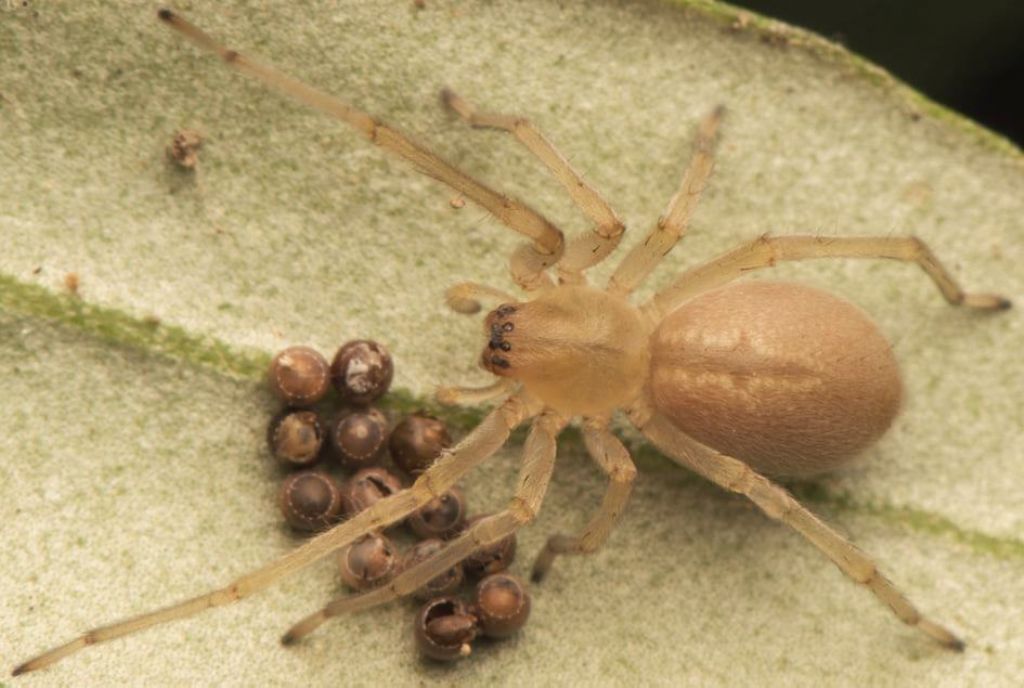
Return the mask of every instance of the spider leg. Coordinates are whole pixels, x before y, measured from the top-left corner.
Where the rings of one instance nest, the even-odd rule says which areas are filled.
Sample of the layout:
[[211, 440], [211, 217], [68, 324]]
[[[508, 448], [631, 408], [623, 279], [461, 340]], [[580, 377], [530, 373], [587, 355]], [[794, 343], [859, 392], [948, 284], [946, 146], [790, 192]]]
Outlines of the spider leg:
[[367, 532], [381, 529], [404, 518], [434, 498], [442, 494], [470, 470], [497, 451], [507, 440], [512, 430], [539, 410], [533, 403], [515, 395], [493, 411], [468, 435], [418, 478], [411, 487], [380, 501], [352, 518], [319, 535], [265, 566], [239, 578], [225, 587], [152, 612], [147, 613], [109, 625], [95, 628], [73, 640], [33, 658], [14, 669], [14, 675], [40, 669], [88, 646], [115, 639], [153, 626], [193, 615], [208, 608], [231, 604], [263, 589], [351, 542]]
[[583, 440], [590, 456], [610, 479], [599, 509], [578, 535], [556, 534], [550, 537], [534, 563], [531, 578], [534, 582], [540, 582], [550, 570], [557, 556], [562, 554], [581, 555], [595, 552], [605, 543], [618, 521], [629, 499], [636, 475], [636, 469], [626, 448], [618, 438], [608, 430], [608, 421], [589, 420], [583, 426]]
[[563, 233], [541, 214], [522, 202], [495, 191], [444, 160], [434, 153], [359, 109], [268, 66], [259, 63], [236, 51], [224, 47], [200, 29], [171, 11], [163, 8], [157, 15], [163, 22], [202, 49], [220, 56], [226, 65], [259, 81], [269, 88], [350, 125], [373, 143], [411, 163], [419, 171], [447, 185], [480, 205], [506, 226], [532, 240], [526, 251], [517, 251], [512, 262], [513, 277], [523, 288], [538, 288], [539, 274], [559, 260], [565, 247]]
[[669, 286], [654, 296], [644, 307], [657, 320], [697, 294], [725, 284], [753, 270], [775, 266], [778, 262], [825, 258], [881, 258], [916, 263], [933, 281], [945, 299], [952, 305], [961, 305], [982, 310], [1001, 310], [1011, 307], [1011, 301], [997, 294], [964, 292], [947, 268], [943, 266], [924, 242], [914, 236], [900, 237], [866, 236], [862, 237], [827, 237], [806, 235], [774, 236], [764, 235], [708, 262], [684, 272]]
[[699, 123], [694, 149], [677, 193], [671, 199], [665, 212], [649, 235], [641, 242], [634, 246], [618, 266], [608, 282], [607, 291], [625, 297], [637, 287], [675, 245], [685, 232], [714, 166], [714, 150], [717, 139], [717, 132], [725, 109], [719, 106]]
[[874, 560], [805, 508], [786, 490], [755, 471], [742, 461], [715, 451], [690, 438], [662, 416], [654, 415], [642, 402], [629, 410], [630, 419], [645, 436], [671, 459], [729, 491], [744, 495], [753, 502], [769, 517], [793, 528], [830, 559], [844, 574], [855, 582], [865, 586], [903, 622], [914, 627], [945, 647], [957, 651], [964, 650], [964, 642], [944, 626], [922, 615], [909, 599], [882, 574]]
[[335, 599], [322, 609], [306, 617], [293, 626], [282, 638], [283, 644], [292, 644], [313, 631], [330, 618], [371, 608], [412, 593], [429, 581], [483, 547], [503, 539], [534, 519], [540, 508], [553, 470], [556, 456], [556, 437], [565, 424], [565, 420], [550, 412], [546, 412], [535, 418], [524, 446], [522, 464], [515, 494], [505, 510], [477, 522], [433, 556], [402, 572], [386, 585], [360, 594]]
[[570, 242], [557, 266], [561, 282], [581, 283], [583, 271], [601, 262], [616, 248], [625, 229], [624, 225], [604, 198], [584, 180], [571, 164], [529, 120], [517, 116], [478, 111], [476, 107], [446, 87], [441, 93], [443, 103], [473, 127], [497, 129], [509, 132], [528, 148], [553, 174], [564, 187], [573, 201], [594, 224], [590, 233], [577, 237]]
[[501, 290], [482, 284], [471, 282], [462, 282], [449, 287], [445, 293], [445, 302], [451, 309], [460, 314], [471, 315], [478, 313], [482, 309], [481, 299], [495, 300], [501, 303], [513, 303], [519, 301], [518, 298]]
[[501, 397], [511, 392], [517, 386], [512, 378], [498, 378], [492, 384], [480, 387], [464, 387], [446, 386], [438, 387], [435, 393], [435, 400], [444, 405], [451, 405], [470, 406], [483, 404]]

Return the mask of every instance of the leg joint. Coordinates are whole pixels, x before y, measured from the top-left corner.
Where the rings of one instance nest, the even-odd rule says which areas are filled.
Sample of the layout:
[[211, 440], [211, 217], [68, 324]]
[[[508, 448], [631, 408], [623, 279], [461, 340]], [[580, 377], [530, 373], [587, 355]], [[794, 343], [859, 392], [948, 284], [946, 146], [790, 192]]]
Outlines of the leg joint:
[[536, 418], [535, 423], [543, 428], [550, 435], [556, 435], [567, 422], [554, 412], [550, 410], [546, 410], [545, 412]]
[[[624, 233], [626, 228], [624, 222], [617, 220], [599, 225], [596, 229], [596, 233], [602, 238], [606, 240], [614, 239], [619, 237]], [[581, 181], [579, 186], [584, 186], [583, 182]]]
[[767, 267], [775, 267], [777, 259], [776, 239], [766, 233], [760, 236], [752, 242], [751, 249], [754, 254], [763, 256], [764, 264]]
[[916, 235], [911, 235], [905, 238], [909, 246], [910, 244], [912, 257], [915, 259], [928, 254], [930, 250], [925, 242]]
[[859, 584], [871, 587], [873, 582], [879, 577], [879, 570], [875, 564], [868, 562], [866, 566], [850, 572], [851, 577]]
[[515, 116], [513, 116], [509, 124], [509, 129], [517, 134], [524, 132], [529, 132], [533, 127], [531, 122], [527, 118]]
[[645, 400], [641, 400], [626, 409], [626, 414], [632, 424], [642, 433], [653, 417], [653, 411], [649, 403]]
[[510, 501], [508, 505], [508, 512], [515, 521], [519, 527], [527, 525], [535, 519], [537, 514], [536, 508], [521, 497], [515, 496]]
[[783, 523], [790, 524], [790, 516], [795, 512], [799, 512], [801, 508], [795, 499], [785, 490], [771, 483], [762, 477], [755, 474], [755, 479], [746, 495], [759, 506], [768, 517]]
[[507, 430], [511, 431], [519, 425], [528, 414], [527, 404], [518, 395], [514, 395], [506, 400], [503, 405], [499, 410], [504, 424]]
[[729, 472], [731, 473], [724, 485], [727, 490], [738, 494], [749, 495], [757, 483], [759, 476], [748, 466], [737, 460]]
[[637, 474], [637, 468], [631, 463], [614, 466], [611, 470], [609, 476], [610, 480], [616, 483], [623, 484], [630, 484], [635, 481]]
[[[414, 494], [419, 494], [420, 490], [424, 491], [429, 495], [428, 499], [422, 500], [424, 504], [433, 499], [437, 499], [444, 495], [447, 490], [441, 488], [441, 486], [435, 484], [435, 475], [430, 471], [425, 471], [414, 481], [413, 486], [409, 489], [413, 490]], [[446, 456], [446, 452], [442, 452], [441, 458]]]
[[582, 535], [577, 542], [577, 551], [581, 554], [592, 554], [599, 550], [606, 539], [595, 532], [587, 532]]

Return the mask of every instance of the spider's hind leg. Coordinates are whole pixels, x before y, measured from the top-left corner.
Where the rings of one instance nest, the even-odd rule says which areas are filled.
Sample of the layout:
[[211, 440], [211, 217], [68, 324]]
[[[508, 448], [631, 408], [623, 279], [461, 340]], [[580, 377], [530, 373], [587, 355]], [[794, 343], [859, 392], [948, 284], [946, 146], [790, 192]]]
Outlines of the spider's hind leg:
[[934, 283], [947, 303], [985, 311], [1005, 310], [1011, 307], [1010, 300], [998, 294], [966, 292], [925, 243], [915, 236], [863, 236], [841, 237], [802, 235], [770, 236], [764, 235], [710, 261], [686, 271], [671, 284], [653, 297], [645, 307], [657, 320], [699, 293], [724, 285], [754, 270], [773, 267], [785, 261], [833, 258], [866, 259], [886, 259], [917, 264]]
[[757, 472], [740, 460], [708, 448], [684, 434], [666, 418], [656, 413], [645, 404], [638, 404], [628, 411], [630, 419], [646, 438], [669, 458], [727, 490], [747, 497], [769, 517], [790, 527], [806, 539], [834, 563], [847, 577], [871, 591], [900, 621], [915, 628], [947, 649], [962, 651], [965, 643], [948, 628], [926, 616], [882, 573], [874, 560], [801, 504], [785, 489]]

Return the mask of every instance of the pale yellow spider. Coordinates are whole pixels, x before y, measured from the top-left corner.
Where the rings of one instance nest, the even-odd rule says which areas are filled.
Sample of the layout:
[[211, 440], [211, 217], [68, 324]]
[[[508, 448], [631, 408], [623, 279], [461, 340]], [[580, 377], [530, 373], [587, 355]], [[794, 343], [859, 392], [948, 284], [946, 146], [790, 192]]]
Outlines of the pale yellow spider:
[[872, 560], [764, 475], [803, 477], [835, 468], [882, 436], [899, 410], [903, 386], [890, 347], [873, 323], [856, 307], [824, 292], [790, 283], [730, 283], [747, 272], [785, 261], [819, 258], [885, 258], [918, 263], [949, 303], [990, 311], [1009, 308], [1009, 300], [993, 294], [966, 294], [922, 242], [912, 237], [762, 237], [688, 271], [638, 308], [628, 297], [682, 236], [713, 167], [713, 150], [723, 110], [717, 108], [700, 123], [692, 156], [679, 189], [655, 229], [624, 258], [603, 290], [588, 285], [583, 273], [606, 258], [617, 247], [625, 228], [612, 209], [526, 119], [480, 112], [449, 90], [442, 93], [446, 104], [472, 126], [502, 129], [512, 133], [549, 168], [595, 227], [566, 245], [561, 231], [535, 210], [487, 187], [395, 130], [343, 102], [224, 47], [176, 14], [164, 9], [158, 15], [171, 28], [242, 73], [354, 127], [373, 142], [482, 206], [506, 226], [532, 240], [511, 256], [512, 277], [532, 298], [524, 301], [482, 285], [463, 283], [448, 290], [448, 304], [461, 313], [479, 312], [481, 299], [504, 301], [486, 317], [487, 343], [480, 362], [499, 379], [485, 389], [443, 388], [438, 395], [449, 403], [474, 403], [505, 398], [481, 423], [410, 486], [226, 587], [153, 612], [90, 631], [15, 668], [14, 674], [40, 669], [82, 648], [245, 598], [368, 533], [399, 521], [456, 484], [464, 475], [498, 450], [518, 425], [532, 419], [516, 493], [504, 510], [475, 524], [433, 557], [403, 572], [384, 587], [336, 600], [299, 622], [282, 639], [291, 644], [331, 617], [375, 606], [409, 593], [480, 548], [504, 538], [535, 519], [555, 463], [556, 437], [570, 419], [581, 418], [584, 445], [610, 481], [599, 510], [579, 534], [552, 536], [534, 564], [533, 579], [542, 578], [558, 555], [591, 553], [603, 544], [626, 505], [636, 471], [626, 448], [609, 429], [611, 415], [620, 408], [645, 437], [672, 459], [726, 489], [747, 496], [770, 517], [791, 526], [825, 554], [852, 580], [867, 587], [902, 620], [949, 649], [962, 650], [964, 642], [947, 628], [923, 615], [878, 569]]

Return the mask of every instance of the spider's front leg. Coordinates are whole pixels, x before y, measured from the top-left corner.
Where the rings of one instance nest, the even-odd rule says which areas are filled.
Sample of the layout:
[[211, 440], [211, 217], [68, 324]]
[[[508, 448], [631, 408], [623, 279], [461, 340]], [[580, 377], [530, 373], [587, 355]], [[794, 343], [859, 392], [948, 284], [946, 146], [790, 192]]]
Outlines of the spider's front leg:
[[348, 125], [379, 147], [404, 160], [423, 173], [443, 183], [478, 204], [507, 227], [532, 240], [514, 253], [511, 263], [512, 276], [518, 284], [527, 290], [547, 288], [552, 282], [544, 272], [560, 259], [564, 250], [564, 238], [561, 230], [541, 214], [526, 204], [493, 189], [447, 162], [437, 154], [414, 141], [402, 133], [350, 104], [224, 46], [196, 26], [170, 10], [162, 8], [157, 15], [167, 26], [200, 48], [216, 55], [230, 68], [257, 80], [269, 88]]
[[558, 264], [559, 277], [561, 282], [578, 283], [584, 282], [583, 271], [601, 262], [617, 247], [625, 230], [625, 226], [602, 195], [589, 185], [547, 138], [526, 118], [510, 115], [478, 111], [473, 105], [447, 87], [441, 94], [443, 103], [473, 127], [503, 130], [512, 134], [546, 166], [564, 187], [575, 204], [594, 224], [591, 232], [577, 237], [570, 242]]
[[371, 608], [412, 593], [434, 578], [480, 549], [505, 538], [533, 520], [539, 511], [551, 477], [556, 457], [556, 437], [567, 422], [553, 412], [547, 411], [536, 417], [524, 446], [522, 464], [515, 494], [504, 511], [479, 521], [433, 556], [402, 572], [386, 585], [364, 593], [336, 599], [320, 610], [303, 619], [290, 629], [282, 638], [283, 644], [292, 644], [313, 631], [330, 618]]

